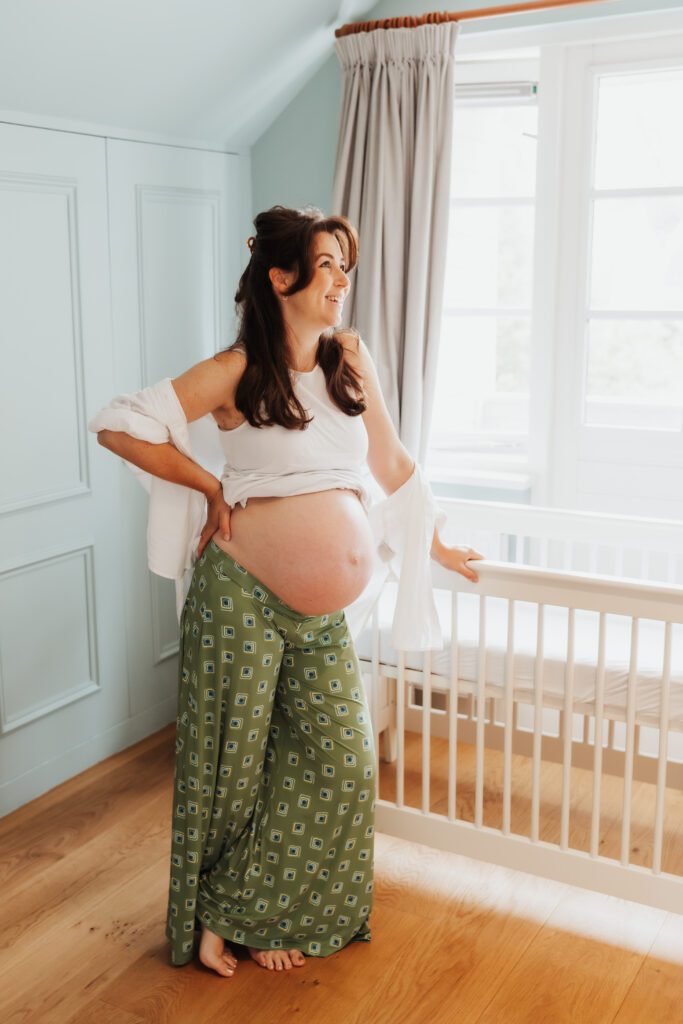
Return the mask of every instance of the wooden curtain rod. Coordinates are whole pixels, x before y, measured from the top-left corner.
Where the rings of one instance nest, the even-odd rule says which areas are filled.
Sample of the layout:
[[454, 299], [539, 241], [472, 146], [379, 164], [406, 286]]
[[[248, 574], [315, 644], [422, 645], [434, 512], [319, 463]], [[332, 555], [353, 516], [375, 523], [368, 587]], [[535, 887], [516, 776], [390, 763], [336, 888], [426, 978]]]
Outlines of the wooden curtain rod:
[[601, 2], [606, 0], [537, 0], [533, 1], [460, 12], [439, 12], [429, 13], [422, 16], [405, 16], [367, 22], [346, 23], [335, 31], [335, 37], [340, 37], [361, 32], [368, 32], [377, 29], [385, 29], [409, 27], [413, 28], [421, 25], [455, 21], [461, 21], [563, 6]]

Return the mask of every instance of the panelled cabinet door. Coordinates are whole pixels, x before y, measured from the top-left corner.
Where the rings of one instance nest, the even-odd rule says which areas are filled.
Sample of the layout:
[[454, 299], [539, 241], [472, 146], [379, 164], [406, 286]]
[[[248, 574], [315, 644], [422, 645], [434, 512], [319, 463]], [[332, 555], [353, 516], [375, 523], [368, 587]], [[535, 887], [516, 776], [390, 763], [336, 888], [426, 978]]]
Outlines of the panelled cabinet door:
[[[236, 155], [114, 140], [107, 140], [108, 157], [115, 377], [112, 393], [133, 391], [179, 373], [231, 343], [239, 256], [232, 212], [236, 203], [238, 175]], [[146, 550], [147, 494], [130, 472], [121, 466], [121, 489], [124, 512], [126, 594], [132, 715], [151, 714], [165, 702], [173, 712], [177, 681], [178, 629], [173, 582], [151, 575], [147, 567]]]
[[0, 448], [0, 814], [11, 810], [113, 752], [130, 715], [126, 665], [120, 500], [117, 468], [87, 431], [87, 419], [110, 397], [113, 385], [107, 231], [106, 153], [104, 140], [79, 134], [3, 124], [0, 128], [0, 409], [2, 441]]

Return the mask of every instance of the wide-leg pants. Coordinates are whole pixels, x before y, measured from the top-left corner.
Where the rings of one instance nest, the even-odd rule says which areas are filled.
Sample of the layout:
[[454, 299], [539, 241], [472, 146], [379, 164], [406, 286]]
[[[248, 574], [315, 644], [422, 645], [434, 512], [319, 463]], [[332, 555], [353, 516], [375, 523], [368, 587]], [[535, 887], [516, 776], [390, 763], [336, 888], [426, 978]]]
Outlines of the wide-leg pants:
[[182, 614], [169, 899], [166, 930], [173, 965], [186, 964], [194, 955], [195, 930], [202, 923], [225, 939], [263, 949], [299, 949], [312, 956], [328, 956], [353, 940], [370, 941], [369, 915], [372, 907], [374, 852], [375, 752], [369, 712], [357, 659], [343, 610], [320, 616], [302, 616], [272, 593], [252, 574], [210, 541], [197, 562]]

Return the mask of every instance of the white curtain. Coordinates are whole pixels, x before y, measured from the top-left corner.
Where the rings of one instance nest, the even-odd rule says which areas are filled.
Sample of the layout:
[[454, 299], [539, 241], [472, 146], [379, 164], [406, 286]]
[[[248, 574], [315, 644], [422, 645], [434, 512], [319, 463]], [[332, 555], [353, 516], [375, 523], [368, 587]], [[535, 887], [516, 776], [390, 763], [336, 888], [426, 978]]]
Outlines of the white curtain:
[[346, 215], [360, 232], [360, 261], [343, 322], [357, 327], [373, 355], [388, 408], [402, 440], [414, 459], [424, 465], [436, 374], [442, 309], [448, 225], [454, 98], [454, 53], [459, 24], [453, 21], [410, 28], [380, 29], [341, 37], [334, 43], [343, 71], [342, 103], [331, 212]]

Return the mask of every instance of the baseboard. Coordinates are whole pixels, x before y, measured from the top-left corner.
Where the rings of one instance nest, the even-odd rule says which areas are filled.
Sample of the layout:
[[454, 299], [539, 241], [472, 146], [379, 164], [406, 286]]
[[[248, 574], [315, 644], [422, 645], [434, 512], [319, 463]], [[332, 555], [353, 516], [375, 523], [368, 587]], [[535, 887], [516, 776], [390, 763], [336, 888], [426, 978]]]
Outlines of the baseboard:
[[119, 723], [105, 732], [96, 735], [52, 760], [44, 762], [22, 775], [0, 786], [0, 817], [6, 815], [107, 758], [131, 746], [167, 725], [175, 719], [177, 698], [175, 694], [165, 700], [134, 717]]

